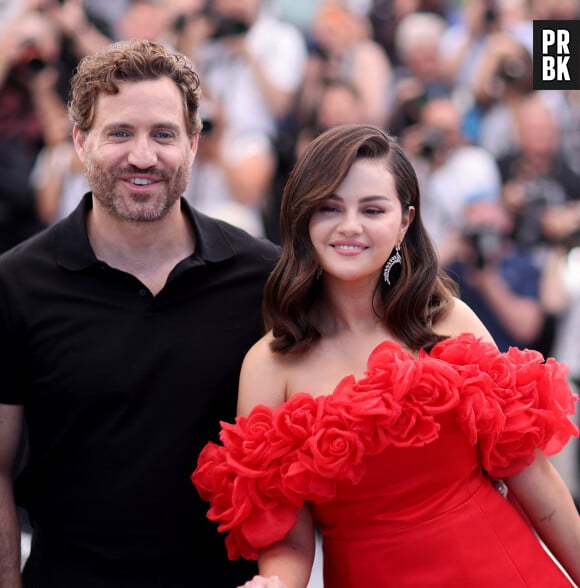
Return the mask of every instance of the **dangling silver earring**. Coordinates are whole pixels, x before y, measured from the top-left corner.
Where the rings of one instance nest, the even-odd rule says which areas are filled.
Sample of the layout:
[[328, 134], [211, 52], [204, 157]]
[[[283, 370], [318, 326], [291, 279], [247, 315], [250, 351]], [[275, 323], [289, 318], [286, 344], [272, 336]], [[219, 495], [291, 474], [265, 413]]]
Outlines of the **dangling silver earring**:
[[322, 266], [318, 266], [316, 274], [316, 280], [319, 280], [321, 278], [323, 271], [321, 267]]
[[394, 266], [398, 265], [396, 264], [402, 265], [402, 258], [400, 254], [400, 244], [396, 246], [395, 253], [390, 256], [385, 265], [383, 275], [384, 281], [389, 285], [391, 285], [390, 277], [390, 273]]

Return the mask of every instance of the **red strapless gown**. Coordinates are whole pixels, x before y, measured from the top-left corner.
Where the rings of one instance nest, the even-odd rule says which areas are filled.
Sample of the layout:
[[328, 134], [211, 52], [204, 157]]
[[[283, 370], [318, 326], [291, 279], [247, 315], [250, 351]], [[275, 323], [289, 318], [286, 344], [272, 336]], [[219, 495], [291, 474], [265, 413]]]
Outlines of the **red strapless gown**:
[[296, 510], [309, 500], [323, 539], [325, 587], [330, 588], [524, 587], [569, 588], [570, 583], [546, 553], [516, 508], [495, 489], [490, 479], [515, 474], [533, 461], [537, 447], [549, 455], [558, 451], [577, 430], [567, 416], [573, 414], [575, 397], [567, 387], [565, 367], [532, 351], [511, 350], [505, 354], [468, 334], [440, 342], [432, 351], [413, 358], [392, 342], [384, 342], [372, 353], [363, 379], [345, 378], [331, 396], [315, 398], [302, 392], [275, 410], [259, 406], [247, 417], [237, 417], [235, 425], [222, 423], [221, 445], [210, 443], [203, 450], [192, 479], [203, 499], [210, 500], [209, 518], [220, 522], [219, 530], [228, 532], [226, 543], [230, 557], [256, 558], [259, 550], [283, 538], [296, 521]]

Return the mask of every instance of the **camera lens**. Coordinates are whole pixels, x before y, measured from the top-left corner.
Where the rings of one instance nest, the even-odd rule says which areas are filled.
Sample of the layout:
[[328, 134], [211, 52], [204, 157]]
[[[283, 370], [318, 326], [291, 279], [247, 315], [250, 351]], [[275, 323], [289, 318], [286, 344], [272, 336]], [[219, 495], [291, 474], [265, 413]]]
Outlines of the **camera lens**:
[[36, 74], [44, 70], [47, 66], [47, 62], [39, 58], [32, 58], [27, 64], [27, 70], [32, 74]]
[[495, 24], [497, 22], [498, 18], [497, 12], [494, 8], [490, 7], [487, 7], [484, 13], [484, 22], [489, 25]]

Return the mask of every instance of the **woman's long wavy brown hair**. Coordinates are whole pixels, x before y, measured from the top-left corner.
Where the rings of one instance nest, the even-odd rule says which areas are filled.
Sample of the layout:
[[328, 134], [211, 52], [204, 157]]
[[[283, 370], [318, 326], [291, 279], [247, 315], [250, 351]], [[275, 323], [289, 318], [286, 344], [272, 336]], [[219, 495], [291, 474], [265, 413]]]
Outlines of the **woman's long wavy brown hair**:
[[322, 281], [317, 279], [318, 264], [309, 234], [309, 226], [312, 215], [329, 196], [334, 194], [355, 161], [364, 158], [384, 160], [387, 170], [392, 174], [404, 214], [408, 214], [410, 205], [415, 207], [415, 215], [401, 246], [402, 266], [398, 280], [390, 287], [380, 278], [377, 283], [374, 299], [375, 311], [393, 335], [411, 350], [428, 348], [443, 338], [434, 333], [432, 326], [437, 319], [444, 316], [456, 291], [453, 283], [439, 265], [436, 252], [421, 219], [419, 186], [414, 169], [397, 140], [379, 128], [369, 125], [340, 125], [325, 132], [312, 142], [292, 170], [283, 193], [280, 220], [283, 254], [266, 283], [263, 308], [266, 327], [273, 332], [272, 350], [276, 352], [285, 353], [304, 350], [308, 345], [321, 337], [317, 324], [322, 301]]

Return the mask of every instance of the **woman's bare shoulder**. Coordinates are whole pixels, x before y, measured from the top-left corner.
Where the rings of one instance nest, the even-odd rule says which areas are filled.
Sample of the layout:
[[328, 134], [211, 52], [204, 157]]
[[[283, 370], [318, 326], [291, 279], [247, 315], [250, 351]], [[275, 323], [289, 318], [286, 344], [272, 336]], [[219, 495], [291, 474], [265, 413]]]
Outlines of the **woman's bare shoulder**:
[[288, 369], [285, 356], [272, 350], [271, 345], [273, 338], [271, 333], [267, 333], [253, 345], [246, 354], [242, 364], [238, 400], [238, 414], [247, 414], [256, 404], [262, 404], [272, 407], [280, 406], [286, 399], [286, 394], [288, 375]]
[[262, 369], [266, 369], [270, 367], [279, 370], [289, 363], [288, 355], [279, 353], [274, 351], [271, 346], [274, 339], [271, 331], [264, 335], [255, 343], [250, 348], [246, 354], [243, 365], [251, 368], [256, 366]]
[[439, 335], [453, 337], [465, 333], [471, 333], [477, 337], [489, 342], [495, 343], [490, 333], [476, 313], [465, 302], [458, 298], [453, 298], [449, 311], [445, 316], [434, 325], [434, 331]]

